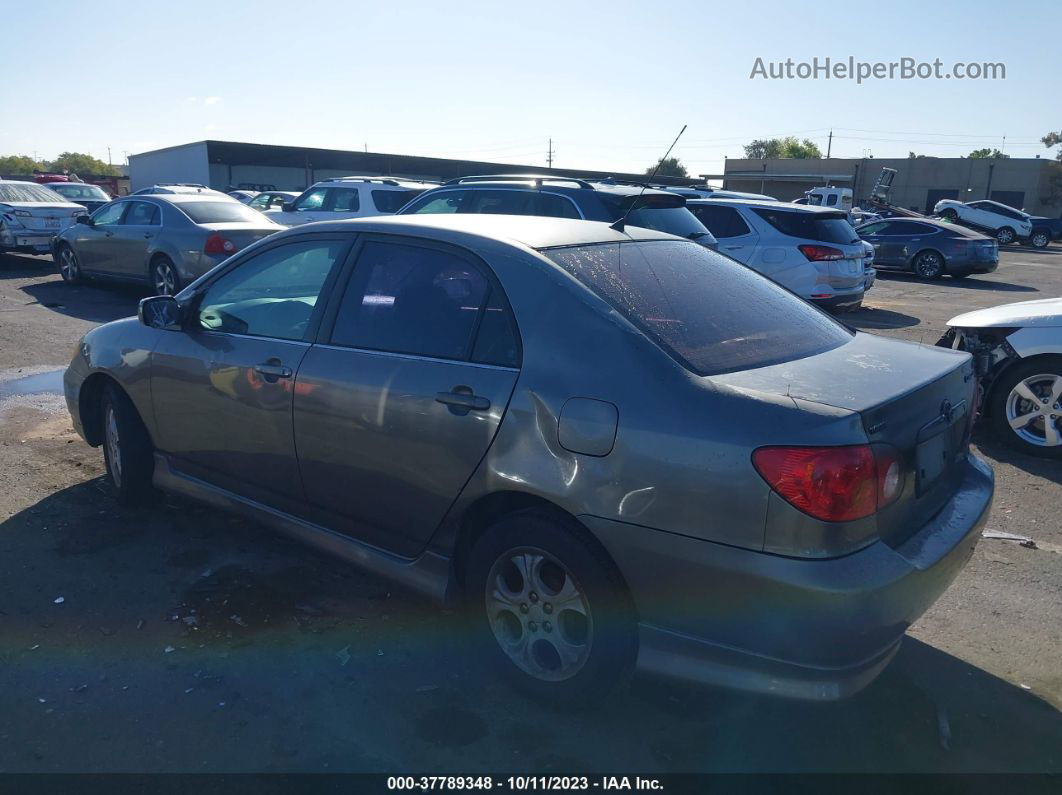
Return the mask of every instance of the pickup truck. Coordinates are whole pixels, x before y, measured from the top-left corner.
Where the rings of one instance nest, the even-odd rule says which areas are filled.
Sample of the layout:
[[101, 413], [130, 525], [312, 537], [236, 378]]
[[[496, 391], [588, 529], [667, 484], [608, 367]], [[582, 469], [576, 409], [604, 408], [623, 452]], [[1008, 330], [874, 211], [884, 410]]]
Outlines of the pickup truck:
[[1028, 242], [1035, 248], [1042, 249], [1047, 247], [1053, 241], [1062, 240], [1062, 218], [1049, 218], [1038, 216], [1031, 216], [1033, 228]]

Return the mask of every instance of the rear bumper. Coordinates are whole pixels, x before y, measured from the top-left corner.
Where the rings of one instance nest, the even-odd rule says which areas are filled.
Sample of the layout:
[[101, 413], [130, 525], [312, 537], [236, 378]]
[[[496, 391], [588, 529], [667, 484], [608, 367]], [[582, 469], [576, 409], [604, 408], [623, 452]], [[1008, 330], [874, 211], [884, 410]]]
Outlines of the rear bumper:
[[862, 303], [866, 288], [864, 284], [847, 292], [842, 293], [838, 292], [829, 297], [823, 298], [814, 298], [809, 299], [811, 303], [825, 309], [832, 310], [854, 308], [859, 307]]
[[969, 455], [960, 486], [948, 504], [927, 524], [895, 550], [880, 541], [846, 557], [827, 560], [786, 558], [593, 517], [583, 519], [618, 564], [632, 592], [640, 617], [639, 668], [658, 674], [747, 690], [806, 699], [829, 700], [850, 696], [872, 681], [894, 655], [907, 628], [942, 594], [970, 558], [988, 516], [994, 489], [993, 471], [983, 462]]
[[957, 261], [952, 260], [947, 263], [947, 273], [954, 275], [981, 274], [995, 272], [998, 267], [998, 259], [992, 261], [980, 260], [982, 261], [964, 260]]
[[52, 240], [61, 230], [41, 230], [9, 229], [5, 227], [0, 230], [0, 245], [5, 248], [42, 253], [46, 253], [51, 250]]

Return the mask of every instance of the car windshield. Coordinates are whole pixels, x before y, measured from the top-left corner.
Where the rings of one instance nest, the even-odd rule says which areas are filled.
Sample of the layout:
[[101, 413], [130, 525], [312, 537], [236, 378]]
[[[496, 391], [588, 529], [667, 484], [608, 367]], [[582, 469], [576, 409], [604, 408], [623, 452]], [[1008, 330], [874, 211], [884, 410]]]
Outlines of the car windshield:
[[547, 249], [542, 252], [606, 301], [685, 367], [702, 376], [755, 368], [806, 357], [840, 346], [849, 340], [852, 332], [780, 286], [740, 264], [696, 244], [676, 241], [645, 241]]
[[48, 188], [39, 185], [27, 183], [0, 183], [0, 201], [7, 202], [29, 202], [46, 203], [67, 202], [65, 198]]
[[52, 187], [52, 190], [66, 198], [75, 201], [79, 199], [98, 201], [110, 201], [110, 197], [100, 188], [94, 185], [82, 185], [60, 184]]
[[200, 224], [246, 222], [262, 224], [263, 218], [261, 214], [243, 204], [233, 201], [197, 201], [195, 202], [182, 202], [175, 205], [195, 223]]

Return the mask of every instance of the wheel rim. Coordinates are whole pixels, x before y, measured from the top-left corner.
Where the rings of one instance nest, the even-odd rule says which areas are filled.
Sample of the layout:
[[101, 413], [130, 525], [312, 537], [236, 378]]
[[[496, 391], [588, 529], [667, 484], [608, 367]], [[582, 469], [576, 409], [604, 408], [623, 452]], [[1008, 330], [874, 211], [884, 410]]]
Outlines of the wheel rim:
[[928, 278], [939, 275], [941, 268], [940, 258], [934, 254], [924, 254], [919, 257], [916, 269], [919, 275]]
[[167, 262], [161, 262], [156, 265], [154, 271], [154, 286], [158, 295], [174, 295], [176, 284], [176, 275], [172, 265]]
[[1033, 236], [1032, 241], [1033, 246], [1039, 248], [1046, 247], [1048, 244], [1047, 236], [1043, 233], [1038, 233]]
[[71, 249], [65, 247], [60, 254], [60, 273], [64, 280], [72, 281], [76, 278], [78, 271], [78, 267], [76, 257]]
[[1059, 422], [1062, 417], [1062, 374], [1039, 374], [1027, 378], [1016, 384], [1008, 395], [1005, 407], [1007, 422], [1017, 436], [1028, 443], [1042, 447], [1058, 447], [1062, 442]]
[[486, 609], [493, 634], [502, 651], [518, 668], [536, 679], [555, 682], [571, 678], [583, 668], [591, 650], [593, 635], [593, 624], [588, 602], [579, 584], [563, 564], [543, 549], [522, 547], [507, 552], [500, 556], [490, 570], [486, 585]]
[[999, 242], [1003, 244], [1010, 243], [1013, 239], [1014, 235], [1012, 231], [1008, 229], [1001, 229], [998, 233], [997, 237]]
[[120, 450], [120, 442], [116, 416], [113, 407], [108, 406], [105, 418], [105, 443], [107, 448], [108, 468], [115, 485], [120, 487], [122, 474]]

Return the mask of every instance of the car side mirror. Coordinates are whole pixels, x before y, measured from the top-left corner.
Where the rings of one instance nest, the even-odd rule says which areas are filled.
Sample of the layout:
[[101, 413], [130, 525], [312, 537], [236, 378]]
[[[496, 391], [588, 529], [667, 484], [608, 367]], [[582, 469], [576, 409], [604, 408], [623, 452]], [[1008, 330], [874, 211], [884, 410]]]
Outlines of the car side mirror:
[[183, 314], [180, 303], [172, 296], [160, 295], [142, 299], [139, 303], [138, 312], [138, 317], [141, 323], [149, 327], [166, 330], [181, 330]]
[[288, 213], [296, 211], [295, 202], [284, 202], [281, 207], [283, 212], [288, 212]]
[[93, 227], [94, 223], [90, 215], [85, 214], [77, 216], [76, 221], [77, 223]]

